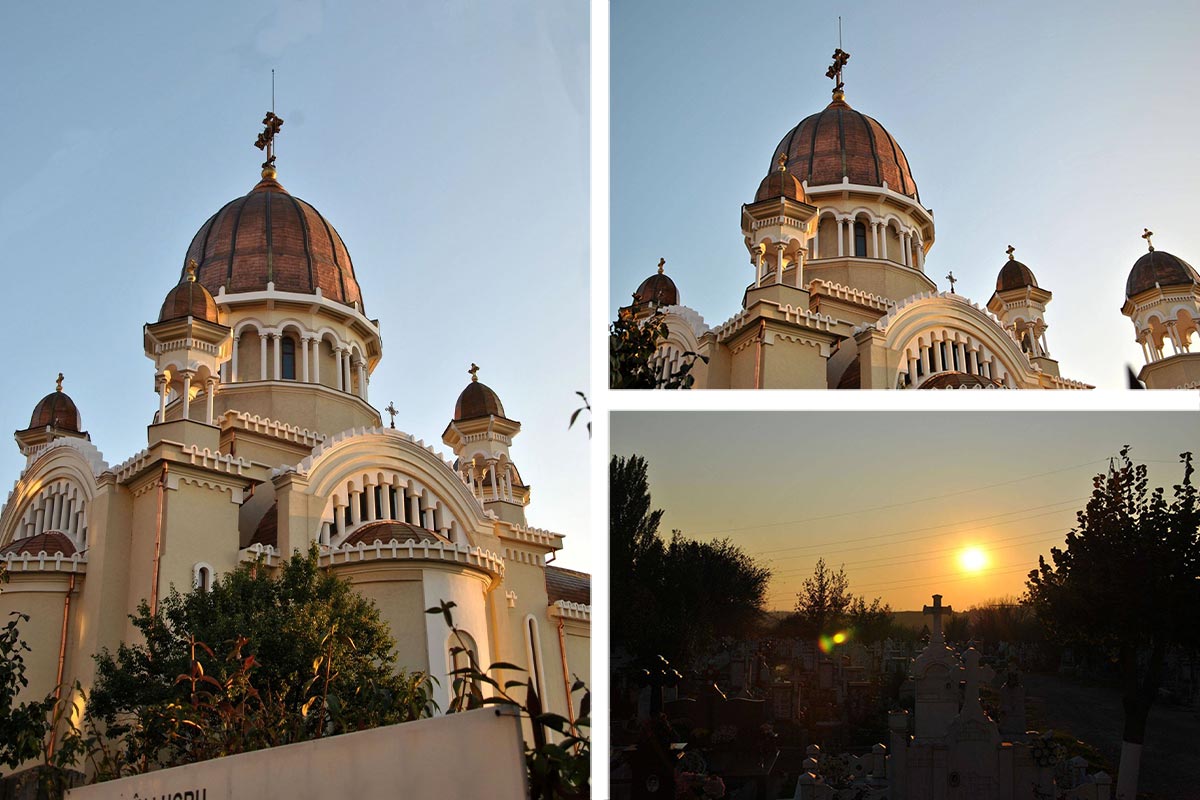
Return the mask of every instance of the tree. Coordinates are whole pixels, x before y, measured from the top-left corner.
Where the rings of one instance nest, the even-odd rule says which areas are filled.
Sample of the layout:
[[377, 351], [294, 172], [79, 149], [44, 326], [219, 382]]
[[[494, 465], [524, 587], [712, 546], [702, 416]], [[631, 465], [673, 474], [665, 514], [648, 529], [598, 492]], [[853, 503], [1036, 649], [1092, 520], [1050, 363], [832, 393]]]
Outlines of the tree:
[[1123, 742], [1116, 797], [1134, 797], [1147, 717], [1161, 684], [1165, 659], [1171, 647], [1197, 644], [1200, 634], [1200, 520], [1191, 453], [1182, 453], [1183, 480], [1173, 487], [1173, 500], [1167, 501], [1163, 487], [1148, 491], [1146, 466], [1132, 464], [1127, 445], [1120, 452], [1120, 462], [1094, 478], [1092, 495], [1066, 540], [1066, 549], [1051, 548], [1051, 563], [1039, 556], [1039, 567], [1028, 574], [1028, 598], [1052, 635], [1063, 642], [1094, 646], [1117, 655], [1124, 706]]
[[880, 640], [887, 637], [892, 621], [891, 608], [877, 597], [868, 603], [863, 596], [854, 597], [849, 590], [849, 582], [842, 565], [835, 573], [828, 567], [823, 558], [819, 558], [812, 576], [803, 580], [801, 591], [796, 594], [795, 613], [786, 621], [784, 627], [804, 636], [814, 638], [831, 635], [846, 629], [853, 637], [865, 642]]
[[659, 344], [667, 339], [669, 332], [662, 313], [658, 311], [640, 322], [629, 311], [621, 311], [617, 320], [610, 324], [610, 389], [690, 389], [694, 382], [694, 376], [690, 374], [697, 359], [707, 363], [709, 358], [690, 351], [683, 353], [680, 365], [676, 370], [664, 377], [653, 367], [652, 360]]
[[[394, 642], [375, 605], [354, 591], [349, 582], [319, 568], [316, 547], [283, 563], [276, 573], [259, 563], [244, 564], [213, 583], [209, 591], [197, 587], [184, 595], [173, 589], [153, 616], [144, 601], [132, 619], [146, 643], [120, 646], [115, 654], [106, 650], [97, 656], [97, 680], [87, 704], [88, 717], [102, 722], [112, 736], [124, 736], [124, 763], [137, 771], [418, 718], [431, 712], [427, 677], [395, 672]], [[234, 741], [224, 743], [225, 728], [231, 728]]]
[[744, 633], [761, 615], [770, 573], [728, 540], [705, 542], [689, 539], [676, 530], [668, 543], [657, 532], [664, 512], [652, 507], [645, 460], [635, 454], [627, 458], [614, 456], [610, 463], [610, 536], [612, 604], [611, 644], [614, 651], [624, 651], [643, 661], [661, 654], [673, 663], [686, 665], [707, 643], [719, 635]]
[[[29, 616], [18, 612], [11, 612], [9, 620], [0, 631], [0, 766], [15, 768], [27, 760], [42, 754], [45, 737], [49, 730], [48, 716], [56, 702], [53, 694], [43, 699], [28, 700], [18, 704], [15, 699], [28, 684], [23, 654], [30, 651], [28, 644], [20, 638], [19, 625], [29, 620]], [[0, 560], [0, 585], [8, 581], [7, 565]]]

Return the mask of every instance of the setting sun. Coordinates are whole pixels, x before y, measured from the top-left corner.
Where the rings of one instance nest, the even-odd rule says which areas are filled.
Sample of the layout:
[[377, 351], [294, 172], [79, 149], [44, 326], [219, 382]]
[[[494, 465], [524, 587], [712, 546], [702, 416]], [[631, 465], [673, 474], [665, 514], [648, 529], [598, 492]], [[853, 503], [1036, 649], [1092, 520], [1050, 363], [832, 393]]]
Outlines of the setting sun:
[[984, 550], [977, 546], [970, 546], [959, 553], [959, 564], [963, 570], [972, 573], [979, 572], [987, 566], [989, 560], [988, 556]]

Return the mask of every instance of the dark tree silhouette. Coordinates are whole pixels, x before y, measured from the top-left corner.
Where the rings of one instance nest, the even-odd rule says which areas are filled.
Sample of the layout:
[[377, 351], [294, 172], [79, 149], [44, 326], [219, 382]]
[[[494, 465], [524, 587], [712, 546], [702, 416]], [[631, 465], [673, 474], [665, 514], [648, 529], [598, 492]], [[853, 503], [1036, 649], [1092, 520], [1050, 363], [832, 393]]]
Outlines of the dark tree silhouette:
[[668, 337], [669, 331], [660, 311], [640, 321], [627, 311], [621, 313], [616, 321], [610, 324], [610, 389], [690, 389], [695, 381], [691, 373], [697, 359], [707, 363], [708, 358], [690, 351], [683, 353], [679, 368], [664, 377], [652, 366], [652, 359], [659, 344]]

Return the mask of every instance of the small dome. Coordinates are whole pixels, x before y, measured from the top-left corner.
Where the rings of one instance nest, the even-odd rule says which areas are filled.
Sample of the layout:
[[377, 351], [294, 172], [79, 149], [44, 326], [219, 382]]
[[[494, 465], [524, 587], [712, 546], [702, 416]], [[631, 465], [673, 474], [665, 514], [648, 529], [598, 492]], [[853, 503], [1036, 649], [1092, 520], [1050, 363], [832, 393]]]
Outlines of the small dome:
[[392, 520], [381, 520], [361, 526], [343, 542], [343, 546], [354, 545], [361, 543], [368, 546], [373, 545], [376, 540], [386, 544], [394, 540], [401, 543], [411, 539], [417, 542], [427, 542], [435, 544], [439, 542], [448, 543], [448, 540], [434, 532], [409, 523]]
[[1194, 285], [1200, 284], [1200, 276], [1188, 263], [1169, 253], [1159, 250], [1152, 250], [1139, 258], [1133, 266], [1128, 278], [1126, 288], [1126, 297], [1132, 297], [1158, 285], [1164, 288]]
[[996, 286], [996, 292], [1039, 286], [1031, 270], [1023, 263], [1010, 258], [999, 271]]
[[81, 432], [81, 424], [79, 412], [72, 399], [61, 389], [62, 377], [60, 373], [56, 390], [42, 398], [35, 407], [31, 416], [29, 429], [38, 429], [50, 427], [73, 432]]
[[490, 387], [478, 381], [476, 373], [479, 368], [472, 364], [472, 380], [460, 394], [455, 405], [453, 421], [460, 421], [490, 416], [505, 417], [504, 409], [498, 396]]
[[271, 282], [278, 291], [314, 294], [319, 287], [324, 298], [350, 305], [363, 302], [350, 257], [339, 234], [313, 206], [289, 194], [274, 176], [274, 169], [264, 170], [264, 177], [248, 194], [230, 201], [202, 225], [189, 246], [184, 261], [194, 260], [198, 265], [197, 280], [214, 295], [223, 287], [229, 293], [264, 291]]
[[876, 120], [855, 110], [843, 99], [836, 99], [823, 110], [804, 119], [783, 137], [772, 156], [773, 171], [781, 155], [785, 155], [788, 172], [811, 187], [842, 183], [845, 177], [852, 184], [879, 186], [886, 182], [890, 190], [919, 200], [919, 193], [904, 153], [890, 133]]
[[217, 306], [210, 292], [201, 284], [195, 280], [196, 263], [193, 261], [188, 264], [186, 278], [169, 292], [160, 310], [159, 322], [186, 317], [191, 317], [213, 323], [219, 322]]
[[75, 545], [67, 535], [58, 531], [47, 531], [34, 536], [14, 541], [0, 550], [0, 556], [28, 554], [34, 556], [42, 552], [52, 556], [60, 552], [65, 556], [73, 556], [77, 551]]
[[947, 371], [933, 375], [917, 388], [924, 389], [978, 389], [1001, 388], [1002, 384], [998, 381], [974, 374], [955, 371]]
[[660, 259], [657, 273], [644, 280], [638, 287], [634, 294], [634, 304], [641, 305], [652, 303], [658, 306], [675, 305], [679, 304], [679, 295], [678, 290], [672, 279], [664, 274], [665, 259]]
[[779, 157], [779, 168], [774, 170], [765, 177], [760, 184], [755, 196], [755, 202], [783, 197], [800, 202], [806, 202], [804, 191], [801, 181], [785, 168], [787, 158], [782, 152]]

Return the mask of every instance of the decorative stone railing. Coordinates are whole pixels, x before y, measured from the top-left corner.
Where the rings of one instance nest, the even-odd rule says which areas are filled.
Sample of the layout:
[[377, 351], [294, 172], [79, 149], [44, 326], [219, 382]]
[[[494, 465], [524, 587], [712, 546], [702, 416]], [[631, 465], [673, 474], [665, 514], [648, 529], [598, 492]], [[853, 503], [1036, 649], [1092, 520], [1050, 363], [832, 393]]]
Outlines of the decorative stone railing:
[[886, 311], [896, 305], [895, 301], [883, 297], [878, 295], [820, 279], [814, 279], [810, 284], [810, 292], [814, 294], [821, 294], [879, 310]]
[[[411, 538], [402, 543], [393, 539], [386, 543], [378, 539], [371, 545], [360, 543], [352, 545], [323, 548], [319, 556], [319, 564], [323, 567], [331, 567], [370, 560], [403, 560], [414, 561], [451, 562], [479, 568], [495, 576], [503, 576], [505, 571], [504, 560], [496, 554], [478, 547], [440, 542], [417, 541]], [[261, 556], [269, 567], [279, 564], [280, 555], [274, 546], [256, 544], [240, 551], [240, 560], [253, 562]]]
[[230, 411], [224, 415], [226, 419], [236, 423], [241, 428], [256, 433], [260, 433], [311, 447], [315, 447], [325, 441], [326, 436], [318, 432], [292, 425], [279, 421], [242, 412]]
[[223, 454], [218, 451], [213, 451], [207, 448], [201, 448], [195, 445], [179, 445], [183, 455], [190, 456], [191, 464], [201, 466], [208, 469], [223, 471], [232, 475], [244, 476], [244, 470], [253, 466], [251, 462], [236, 456]]
[[5, 565], [9, 573], [15, 573], [33, 571], [50, 571], [74, 573], [82, 573], [86, 571], [87, 559], [86, 554], [78, 553], [68, 556], [59, 551], [52, 555], [41, 551], [35, 555], [29, 553], [9, 554], [0, 559]]
[[549, 606], [549, 612], [552, 617], [560, 617], [564, 619], [569, 619], [583, 621], [590, 621], [591, 607], [592, 606], [559, 599]]
[[556, 548], [561, 548], [563, 535], [552, 531], [525, 526], [512, 525], [508, 530], [501, 530], [500, 535], [504, 538], [510, 538], [525, 542], [543, 545]]
[[221, 351], [220, 346], [211, 344], [189, 337], [187, 338], [173, 340], [156, 344], [153, 350], [157, 356], [171, 351], [192, 349], [199, 350], [214, 356], [219, 356]]

